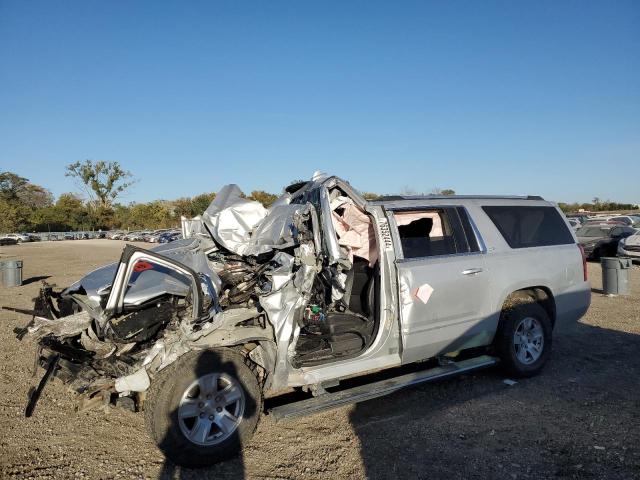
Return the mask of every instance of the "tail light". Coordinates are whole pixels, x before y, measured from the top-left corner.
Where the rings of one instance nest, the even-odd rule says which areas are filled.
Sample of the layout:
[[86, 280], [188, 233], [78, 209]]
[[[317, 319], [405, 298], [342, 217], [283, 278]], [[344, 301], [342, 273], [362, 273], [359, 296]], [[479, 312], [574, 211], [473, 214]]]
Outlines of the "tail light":
[[588, 280], [587, 266], [586, 255], [584, 249], [584, 247], [580, 244], [578, 244], [581, 253], [583, 268], [583, 275], [584, 281]]

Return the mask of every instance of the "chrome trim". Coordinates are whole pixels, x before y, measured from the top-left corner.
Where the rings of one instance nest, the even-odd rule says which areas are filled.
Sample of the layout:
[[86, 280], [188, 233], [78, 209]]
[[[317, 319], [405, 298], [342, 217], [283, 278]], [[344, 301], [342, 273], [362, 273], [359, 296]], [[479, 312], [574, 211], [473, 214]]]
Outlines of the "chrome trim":
[[418, 261], [425, 261], [433, 259], [439, 259], [457, 257], [468, 257], [478, 255], [483, 255], [487, 252], [466, 252], [464, 253], [452, 254], [448, 254], [428, 256], [408, 258], [409, 259], [401, 258], [397, 258], [395, 263], [406, 263]]

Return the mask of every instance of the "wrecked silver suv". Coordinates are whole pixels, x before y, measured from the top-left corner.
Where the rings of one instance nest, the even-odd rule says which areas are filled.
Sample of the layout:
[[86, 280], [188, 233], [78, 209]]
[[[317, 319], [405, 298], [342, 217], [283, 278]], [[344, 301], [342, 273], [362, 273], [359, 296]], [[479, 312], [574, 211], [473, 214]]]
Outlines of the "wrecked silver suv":
[[[25, 414], [31, 415], [45, 383], [55, 375], [80, 394], [80, 408], [114, 403], [145, 413], [149, 429], [158, 446], [173, 461], [184, 466], [205, 466], [233, 456], [252, 435], [263, 410], [263, 399], [294, 388], [308, 392], [308, 399], [275, 407], [270, 413], [276, 418], [289, 418], [389, 393], [405, 386], [501, 362], [514, 375], [529, 376], [540, 370], [549, 356], [552, 327], [558, 321], [576, 321], [589, 306], [589, 284], [583, 276], [583, 259], [570, 228], [555, 206], [537, 197], [416, 197], [367, 202], [346, 181], [318, 173], [309, 181], [291, 185], [270, 209], [245, 198], [235, 184], [224, 187], [200, 218], [182, 219], [184, 239], [149, 250], [127, 245], [119, 261], [94, 271], [61, 292], [45, 285], [36, 301], [34, 318], [17, 336], [38, 339], [38, 362], [47, 372], [32, 393]], [[386, 379], [341, 390], [347, 379], [375, 372], [395, 372]], [[422, 372], [400, 373], [389, 368], [417, 362], [429, 367]], [[533, 227], [515, 235], [502, 227], [529, 221]]]

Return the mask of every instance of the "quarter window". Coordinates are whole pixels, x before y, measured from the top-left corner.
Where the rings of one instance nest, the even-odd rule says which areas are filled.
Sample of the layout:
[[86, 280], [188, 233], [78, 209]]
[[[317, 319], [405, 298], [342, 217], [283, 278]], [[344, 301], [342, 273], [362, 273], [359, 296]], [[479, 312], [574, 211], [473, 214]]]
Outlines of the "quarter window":
[[533, 206], [482, 206], [484, 210], [503, 236], [511, 248], [521, 248], [569, 244], [575, 243], [573, 237], [566, 224], [555, 207]]

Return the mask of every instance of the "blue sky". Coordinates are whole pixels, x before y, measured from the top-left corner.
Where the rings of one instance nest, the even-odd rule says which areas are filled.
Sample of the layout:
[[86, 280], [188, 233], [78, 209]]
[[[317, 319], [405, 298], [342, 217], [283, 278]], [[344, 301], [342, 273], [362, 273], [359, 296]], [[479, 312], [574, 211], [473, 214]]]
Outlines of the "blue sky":
[[66, 164], [87, 158], [118, 161], [140, 180], [124, 201], [168, 199], [217, 190], [226, 183], [237, 183], [247, 192], [257, 188], [277, 192], [292, 179], [307, 178], [317, 169], [343, 176], [359, 189], [383, 193], [451, 188], [463, 194], [538, 194], [557, 201], [589, 201], [594, 197], [640, 203], [640, 1], [449, 1], [445, 2], [303, 1], [280, 2], [42, 1], [0, 0], [0, 170], [14, 171], [58, 194], [77, 189], [63, 171]]

